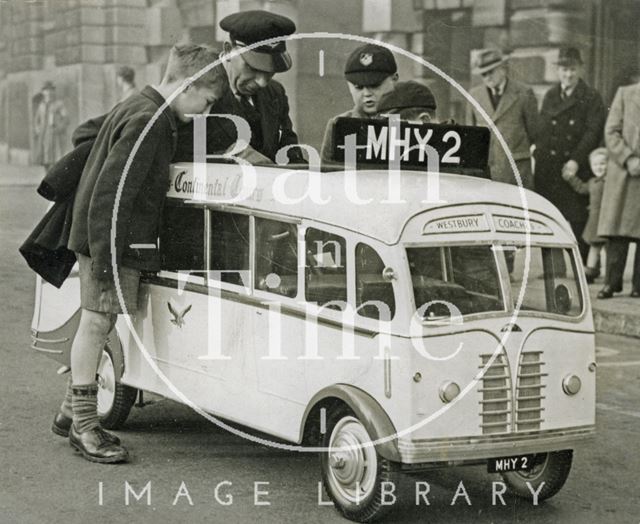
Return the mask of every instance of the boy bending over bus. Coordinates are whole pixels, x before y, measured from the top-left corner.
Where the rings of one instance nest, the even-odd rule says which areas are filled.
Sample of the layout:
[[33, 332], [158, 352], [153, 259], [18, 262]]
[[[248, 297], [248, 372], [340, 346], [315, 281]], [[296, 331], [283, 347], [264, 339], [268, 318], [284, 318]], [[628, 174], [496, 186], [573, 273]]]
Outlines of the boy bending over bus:
[[[227, 84], [221, 66], [212, 69], [180, 91], [166, 107], [160, 111], [169, 96], [180, 88], [186, 80], [217, 59], [217, 53], [211, 49], [195, 45], [172, 47], [163, 81], [158, 86], [148, 86], [116, 106], [107, 116], [100, 128], [78, 185], [73, 205], [73, 215], [68, 247], [76, 253], [79, 264], [81, 295], [81, 319], [71, 350], [71, 383], [59, 413], [54, 420], [52, 430], [59, 435], [68, 434], [70, 445], [90, 461], [104, 463], [125, 462], [129, 455], [117, 437], [101, 428], [97, 413], [97, 394], [96, 373], [99, 358], [118, 315], [124, 311], [129, 314], [136, 312], [140, 272], [160, 270], [157, 241], [159, 225], [169, 178], [169, 167], [175, 148], [177, 121], [188, 122], [191, 114], [202, 113], [223, 94]], [[115, 254], [110, 248], [115, 234]], [[121, 303], [116, 288], [121, 292]]]

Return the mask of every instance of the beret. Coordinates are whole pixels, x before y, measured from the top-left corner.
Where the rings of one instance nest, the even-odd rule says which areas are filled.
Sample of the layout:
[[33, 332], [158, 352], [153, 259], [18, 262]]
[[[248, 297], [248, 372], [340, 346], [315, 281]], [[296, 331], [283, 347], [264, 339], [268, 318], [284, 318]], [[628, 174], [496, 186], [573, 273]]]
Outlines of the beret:
[[379, 102], [377, 109], [379, 113], [415, 107], [435, 110], [437, 106], [435, 98], [432, 92], [427, 86], [415, 81], [397, 82], [394, 90], [384, 95]]

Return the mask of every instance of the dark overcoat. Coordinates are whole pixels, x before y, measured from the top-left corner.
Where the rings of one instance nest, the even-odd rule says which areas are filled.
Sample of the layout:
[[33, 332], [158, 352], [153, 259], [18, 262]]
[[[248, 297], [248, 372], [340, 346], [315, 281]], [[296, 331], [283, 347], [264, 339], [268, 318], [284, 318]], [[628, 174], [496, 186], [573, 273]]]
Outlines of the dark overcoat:
[[[242, 117], [250, 124], [252, 132], [251, 146], [274, 162], [278, 150], [285, 146], [298, 144], [298, 137], [294, 130], [289, 114], [289, 103], [284, 87], [277, 81], [271, 80], [265, 87], [259, 90], [253, 98], [255, 103], [255, 110], [248, 108], [238, 101], [229, 88], [224, 95], [211, 106], [210, 114], [228, 114]], [[207, 121], [206, 150], [207, 154], [221, 154], [236, 142], [238, 135], [234, 122], [227, 118], [218, 118], [208, 117]], [[175, 162], [193, 162], [194, 132], [194, 123], [179, 125]], [[287, 155], [291, 163], [305, 162], [299, 148], [291, 148]]]
[[[73, 204], [72, 222], [68, 245], [70, 250], [92, 257], [92, 271], [98, 279], [112, 274], [112, 233], [115, 233], [115, 261], [117, 265], [148, 271], [156, 271], [160, 269], [157, 241], [162, 211], [167, 190], [170, 163], [175, 151], [176, 123], [173, 113], [168, 106], [158, 112], [166, 100], [154, 89], [149, 86], [115, 106], [102, 123], [78, 184]], [[119, 184], [125, 175], [125, 166], [129, 167], [124, 182]], [[115, 218], [115, 230], [111, 227]]]
[[625, 237], [640, 240], [640, 177], [630, 176], [624, 164], [631, 155], [640, 157], [640, 84], [621, 87], [616, 93], [605, 125], [605, 140], [609, 154], [606, 178], [598, 227], [598, 234], [608, 237]]
[[605, 108], [599, 93], [580, 80], [569, 97], [562, 100], [560, 84], [556, 84], [545, 93], [540, 113], [539, 130], [536, 141], [535, 160], [535, 188], [537, 192], [552, 202], [570, 222], [585, 222], [587, 217], [588, 196], [576, 193], [562, 178], [561, 174], [563, 165], [570, 160], [576, 161], [579, 167], [578, 176], [585, 181], [591, 176], [588, 160], [589, 153], [601, 144], [605, 117]]

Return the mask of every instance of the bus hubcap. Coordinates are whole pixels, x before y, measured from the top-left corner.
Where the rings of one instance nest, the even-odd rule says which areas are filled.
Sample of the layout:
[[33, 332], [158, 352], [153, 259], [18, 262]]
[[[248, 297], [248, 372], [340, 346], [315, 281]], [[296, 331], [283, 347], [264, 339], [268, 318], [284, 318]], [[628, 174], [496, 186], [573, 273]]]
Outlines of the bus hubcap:
[[375, 483], [377, 464], [377, 459], [374, 447], [369, 445], [363, 445], [371, 441], [365, 427], [354, 417], [349, 416], [341, 419], [336, 425], [332, 433], [329, 445], [329, 480], [336, 496], [346, 502], [357, 503], [371, 491]]

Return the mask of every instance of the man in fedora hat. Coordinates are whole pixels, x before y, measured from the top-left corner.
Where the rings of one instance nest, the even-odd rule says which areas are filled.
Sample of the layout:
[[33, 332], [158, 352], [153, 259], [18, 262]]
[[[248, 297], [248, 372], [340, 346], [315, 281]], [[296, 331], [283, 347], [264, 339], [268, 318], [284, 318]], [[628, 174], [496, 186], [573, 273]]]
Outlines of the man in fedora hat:
[[605, 108], [600, 94], [582, 80], [583, 61], [579, 50], [573, 47], [563, 47], [559, 51], [556, 63], [559, 82], [550, 88], [544, 96], [540, 114], [540, 128], [536, 142], [535, 159], [535, 190], [556, 205], [569, 222], [578, 241], [582, 257], [585, 261], [590, 247], [582, 240], [582, 235], [588, 216], [588, 196], [579, 194], [562, 178], [563, 172], [577, 176], [585, 181], [591, 176], [588, 159], [589, 153], [601, 144], [605, 119]]
[[[509, 77], [506, 58], [498, 49], [485, 49], [480, 51], [473, 61], [473, 73], [482, 77], [483, 84], [470, 89], [471, 95], [491, 118], [504, 138], [515, 162], [524, 188], [533, 189], [533, 176], [531, 162], [531, 147], [536, 135], [538, 118], [537, 103], [532, 90], [527, 86]], [[489, 168], [492, 180], [513, 184], [516, 184], [516, 178], [509, 160], [497, 138], [492, 135], [489, 153]], [[466, 123], [470, 125], [489, 125], [474, 105], [467, 104]]]
[[[298, 144], [298, 139], [289, 116], [289, 103], [284, 87], [273, 79], [274, 75], [291, 69], [292, 62], [284, 41], [265, 43], [241, 54], [233, 56], [233, 52], [263, 41], [287, 36], [295, 32], [296, 26], [289, 18], [265, 11], [252, 10], [232, 14], [222, 19], [219, 24], [221, 28], [229, 33], [229, 40], [225, 42], [221, 56], [228, 80], [228, 89], [224, 96], [211, 107], [209, 114], [227, 114], [242, 117], [251, 129], [250, 147], [261, 155], [254, 155], [267, 161], [274, 161], [277, 152], [283, 147]], [[220, 154], [235, 144], [238, 138], [238, 130], [232, 119], [210, 116], [207, 120], [207, 154]], [[192, 124], [179, 129], [176, 161], [193, 161], [194, 128]], [[300, 148], [290, 148], [287, 154], [290, 162], [304, 162]]]

